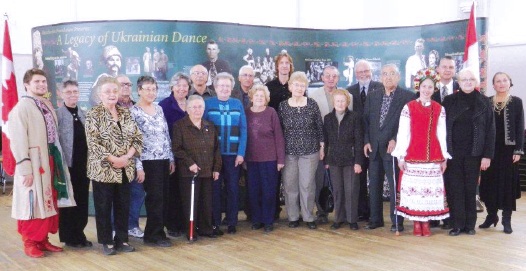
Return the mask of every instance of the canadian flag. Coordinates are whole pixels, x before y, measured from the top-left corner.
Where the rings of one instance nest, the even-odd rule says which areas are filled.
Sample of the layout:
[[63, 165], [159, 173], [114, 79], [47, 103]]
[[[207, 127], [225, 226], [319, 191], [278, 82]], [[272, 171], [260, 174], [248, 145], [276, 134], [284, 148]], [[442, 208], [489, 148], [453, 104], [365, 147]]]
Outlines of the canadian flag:
[[6, 135], [8, 128], [8, 114], [18, 101], [18, 97], [13, 63], [13, 59], [9, 32], [7, 19], [5, 20], [4, 41], [3, 48], [1, 77], [2, 85], [2, 142], [3, 168], [6, 173], [11, 176], [14, 174], [16, 162], [10, 149], [10, 143], [9, 139]]
[[468, 68], [472, 70], [475, 74], [480, 82], [480, 73], [479, 50], [479, 45], [477, 39], [475, 9], [476, 11], [475, 2], [473, 2], [472, 6], [466, 34], [466, 40], [463, 59], [463, 68]]

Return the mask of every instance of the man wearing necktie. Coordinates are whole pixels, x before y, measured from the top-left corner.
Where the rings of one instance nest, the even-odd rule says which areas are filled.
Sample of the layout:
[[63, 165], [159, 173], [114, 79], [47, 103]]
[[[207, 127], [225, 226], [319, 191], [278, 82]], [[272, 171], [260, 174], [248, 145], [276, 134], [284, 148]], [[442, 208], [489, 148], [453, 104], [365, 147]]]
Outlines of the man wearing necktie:
[[217, 74], [222, 72], [226, 72], [232, 75], [232, 71], [229, 64], [224, 60], [218, 59], [218, 55], [220, 51], [217, 43], [213, 40], [209, 40], [207, 44], [206, 49], [208, 60], [201, 64], [207, 69], [208, 73], [208, 79], [206, 84], [208, 88], [214, 90], [213, 81]]
[[[361, 120], [362, 119], [363, 111], [367, 95], [371, 91], [384, 89], [381, 83], [376, 81], [372, 81], [372, 68], [370, 63], [365, 60], [359, 60], [355, 65], [354, 69], [355, 73], [355, 78], [359, 81], [346, 89], [352, 94], [353, 111], [357, 112]], [[362, 173], [360, 173], [360, 188], [358, 210], [359, 221], [364, 221], [368, 220], [370, 212], [369, 207], [369, 202], [367, 184], [367, 171], [369, 164], [369, 159], [365, 157], [362, 167]]]
[[437, 102], [441, 104], [445, 97], [446, 96], [455, 93], [460, 89], [457, 81], [453, 79], [455, 74], [456, 70], [455, 60], [450, 56], [445, 56], [440, 59], [439, 64], [436, 71], [440, 74], [440, 81], [438, 86], [439, 90], [433, 94], [432, 99]]

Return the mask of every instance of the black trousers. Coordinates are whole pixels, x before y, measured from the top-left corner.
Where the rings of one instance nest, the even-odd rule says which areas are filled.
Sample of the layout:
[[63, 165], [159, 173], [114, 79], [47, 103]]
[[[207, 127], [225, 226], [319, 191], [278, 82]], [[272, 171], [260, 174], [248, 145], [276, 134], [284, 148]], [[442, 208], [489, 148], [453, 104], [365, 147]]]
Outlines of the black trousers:
[[170, 163], [168, 159], [163, 160], [146, 160], [142, 161], [145, 177], [143, 184], [144, 189], [146, 193], [145, 200], [145, 205], [147, 216], [147, 218], [143, 241], [148, 242], [154, 242], [166, 239], [166, 235], [164, 231], [164, 218], [165, 214], [164, 201], [164, 194], [168, 189], [170, 177], [169, 174], [169, 169]]
[[163, 218], [164, 225], [168, 231], [176, 232], [180, 232], [185, 230], [184, 225], [184, 216], [181, 199], [179, 181], [179, 177], [176, 171], [170, 175], [168, 184], [168, 188], [165, 187], [164, 196], [164, 220]]
[[475, 227], [477, 217], [476, 208], [476, 192], [480, 171], [481, 157], [465, 156], [467, 157], [458, 157], [448, 160], [447, 165], [447, 169], [444, 175], [447, 199], [450, 209], [450, 224], [452, 228], [465, 229], [474, 229]]
[[[123, 171], [123, 179], [121, 184], [115, 183], [104, 183], [97, 181], [92, 181], [97, 233], [98, 244], [115, 244], [119, 245], [124, 242], [128, 242], [128, 222], [130, 195], [129, 181]], [[111, 214], [113, 210], [115, 233], [115, 237], [112, 239], [112, 229]]]
[[81, 244], [86, 241], [86, 237], [84, 233], [84, 230], [88, 222], [89, 183], [89, 180], [86, 175], [87, 175], [86, 166], [82, 167], [69, 167], [69, 169], [74, 196], [77, 206], [59, 209], [59, 238], [61, 242], [72, 244]]
[[362, 171], [359, 175], [359, 183], [360, 187], [359, 191], [358, 208], [358, 216], [361, 217], [368, 219], [370, 215], [369, 200], [368, 188], [367, 183], [367, 174], [369, 166], [369, 160], [368, 158], [364, 158], [363, 166], [362, 167]]
[[[212, 212], [213, 178], [201, 178], [199, 177], [195, 179], [194, 198], [194, 211], [193, 215], [195, 227], [196, 225], [200, 234], [211, 234], [213, 230], [212, 225]], [[185, 231], [189, 232], [189, 225], [191, 202], [191, 189], [192, 177], [182, 177], [179, 182], [184, 216]]]

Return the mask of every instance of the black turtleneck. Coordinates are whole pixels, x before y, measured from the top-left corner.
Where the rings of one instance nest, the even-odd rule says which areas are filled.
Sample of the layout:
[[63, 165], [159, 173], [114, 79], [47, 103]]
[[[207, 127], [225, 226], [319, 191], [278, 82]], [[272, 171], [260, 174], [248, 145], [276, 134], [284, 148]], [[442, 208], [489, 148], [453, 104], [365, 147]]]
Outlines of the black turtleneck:
[[74, 107], [74, 108], [66, 106], [67, 110], [72, 114], [73, 118], [73, 126], [74, 130], [73, 139], [73, 148], [72, 165], [79, 165], [80, 168], [85, 168], [87, 161], [87, 144], [84, 126], [81, 121], [78, 114], [78, 106]]
[[468, 156], [471, 154], [473, 146], [473, 135], [474, 125], [473, 121], [475, 101], [476, 101], [476, 95], [478, 94], [475, 90], [467, 94], [462, 91], [459, 91], [458, 95], [458, 101], [457, 106], [461, 108], [465, 108], [464, 112], [454, 121], [452, 132], [453, 130], [452, 137], [453, 148], [455, 151], [455, 156], [460, 157]]

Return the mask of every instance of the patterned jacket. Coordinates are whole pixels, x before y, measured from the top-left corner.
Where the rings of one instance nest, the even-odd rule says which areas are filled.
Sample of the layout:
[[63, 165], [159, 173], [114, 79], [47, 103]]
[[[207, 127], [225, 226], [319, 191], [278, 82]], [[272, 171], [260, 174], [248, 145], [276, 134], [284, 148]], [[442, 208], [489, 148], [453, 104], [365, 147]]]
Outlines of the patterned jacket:
[[[101, 104], [99, 104], [91, 109], [87, 114], [85, 123], [86, 137], [88, 145], [88, 177], [92, 180], [107, 183], [122, 183], [122, 169], [113, 168], [107, 159], [110, 154], [119, 157], [127, 153], [130, 148], [134, 147], [136, 151], [134, 156], [139, 157], [142, 150], [142, 135], [131, 115], [129, 109], [116, 105], [119, 118], [118, 124], [112, 117], [111, 113]], [[135, 170], [135, 163], [131, 160], [125, 169], [126, 175], [129, 181], [134, 180]]]

